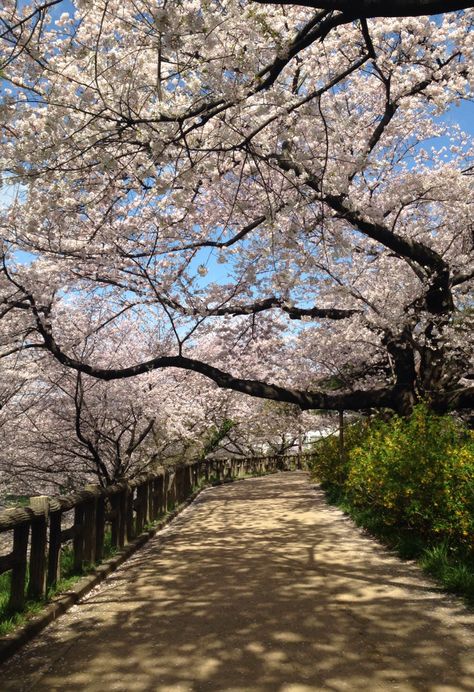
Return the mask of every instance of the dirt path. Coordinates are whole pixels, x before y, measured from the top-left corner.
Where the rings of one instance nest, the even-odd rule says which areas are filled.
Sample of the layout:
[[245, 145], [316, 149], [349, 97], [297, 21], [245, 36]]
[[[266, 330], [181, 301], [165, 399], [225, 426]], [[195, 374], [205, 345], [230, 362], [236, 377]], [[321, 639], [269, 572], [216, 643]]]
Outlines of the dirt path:
[[440, 692], [474, 690], [474, 617], [457, 602], [438, 594], [413, 565], [400, 562], [358, 531], [338, 510], [326, 507], [319, 492], [312, 487], [303, 473], [288, 473], [232, 484], [205, 491], [185, 512], [91, 594], [0, 669], [0, 689], [39, 692], [87, 690], [113, 691], [202, 692], [208, 691], [257, 692], [362, 691], [387, 690]]

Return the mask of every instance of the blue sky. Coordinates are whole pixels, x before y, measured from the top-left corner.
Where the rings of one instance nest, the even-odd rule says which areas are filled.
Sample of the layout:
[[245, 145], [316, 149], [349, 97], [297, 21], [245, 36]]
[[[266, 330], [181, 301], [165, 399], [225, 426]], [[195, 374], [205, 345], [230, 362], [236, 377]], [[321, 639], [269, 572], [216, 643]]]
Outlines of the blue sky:
[[474, 102], [465, 100], [458, 106], [453, 105], [447, 113], [441, 119], [451, 124], [459, 124], [464, 131], [474, 136]]

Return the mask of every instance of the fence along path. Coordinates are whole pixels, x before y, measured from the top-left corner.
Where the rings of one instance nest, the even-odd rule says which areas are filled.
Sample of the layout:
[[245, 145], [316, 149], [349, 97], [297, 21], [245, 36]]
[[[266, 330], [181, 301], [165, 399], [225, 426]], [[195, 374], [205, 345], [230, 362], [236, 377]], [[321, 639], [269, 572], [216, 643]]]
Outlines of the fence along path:
[[109, 690], [172, 692], [297, 692], [332, 691], [462, 692], [474, 690], [474, 614], [436, 591], [413, 564], [401, 562], [360, 532], [337, 509], [326, 507], [321, 492], [310, 485], [305, 473], [295, 472], [275, 474], [205, 490], [184, 512], [88, 596], [0, 669], [2, 691], [69, 692]]
[[[100, 562], [104, 555], [104, 540], [106, 528], [110, 527], [112, 548], [121, 548], [141, 534], [146, 525], [155, 521], [191, 496], [197, 488], [211, 480], [220, 481], [256, 473], [273, 472], [283, 464], [295, 464], [297, 457], [272, 456], [247, 459], [224, 459], [207, 462], [191, 462], [170, 470], [163, 469], [105, 488], [89, 484], [83, 491], [64, 496], [52, 498], [41, 496], [31, 498], [29, 507], [0, 511], [0, 537], [13, 533], [13, 539], [3, 543], [13, 545], [9, 554], [0, 555], [0, 575], [11, 571], [9, 611], [21, 611], [27, 599], [39, 599], [45, 596], [48, 590], [56, 585], [61, 576], [60, 556], [62, 546], [72, 542], [74, 573], [80, 573], [85, 566]], [[72, 525], [64, 528], [64, 518], [71, 511], [74, 515]]]

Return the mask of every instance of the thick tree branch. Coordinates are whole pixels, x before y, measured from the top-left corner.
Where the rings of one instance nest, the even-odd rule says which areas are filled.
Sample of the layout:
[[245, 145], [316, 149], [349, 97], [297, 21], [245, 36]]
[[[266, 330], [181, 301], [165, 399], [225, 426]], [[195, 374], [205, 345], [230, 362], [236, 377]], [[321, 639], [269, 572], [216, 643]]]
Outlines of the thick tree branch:
[[[299, 32], [286, 53], [285, 57], [277, 57], [272, 64], [263, 69], [257, 76], [262, 78], [267, 74], [268, 76], [262, 80], [255, 90], [255, 93], [266, 90], [271, 87], [286, 66], [295, 56], [318, 40], [323, 40], [329, 34], [331, 30], [340, 25], [347, 23], [348, 19], [343, 15], [333, 15], [326, 12], [322, 12], [313, 19], [314, 27], [309, 31], [305, 28]], [[352, 19], [356, 18], [355, 14]]]
[[289, 5], [300, 6], [329, 11], [338, 11], [351, 16], [368, 18], [377, 17], [394, 17], [431, 15], [472, 8], [472, 4], [467, 0], [254, 0], [257, 4], [272, 5]]
[[393, 388], [387, 387], [365, 391], [361, 390], [341, 393], [332, 393], [291, 389], [256, 380], [238, 378], [202, 361], [182, 356], [160, 356], [132, 366], [123, 368], [100, 368], [83, 362], [66, 354], [55, 340], [43, 317], [32, 301], [32, 309], [36, 319], [38, 331], [44, 340], [47, 349], [62, 364], [78, 372], [106, 381], [129, 378], [155, 370], [173, 367], [199, 373], [212, 380], [221, 388], [229, 389], [257, 397], [294, 404], [303, 409], [317, 409], [332, 410], [347, 409], [356, 410], [377, 407], [391, 407], [396, 399]]
[[[359, 390], [339, 392], [314, 391], [298, 390], [260, 381], [235, 377], [229, 373], [202, 361], [180, 355], [172, 356], [159, 356], [132, 366], [121, 368], [101, 368], [83, 362], [65, 353], [54, 337], [42, 309], [36, 305], [33, 296], [27, 295], [36, 323], [36, 329], [44, 341], [44, 347], [61, 363], [67, 367], [95, 378], [107, 381], [129, 378], [155, 370], [173, 367], [198, 373], [212, 380], [221, 388], [234, 390], [251, 396], [294, 404], [304, 410], [311, 409], [334, 410], [356, 410], [385, 407], [401, 410], [411, 398], [413, 391], [413, 382], [398, 381], [395, 386], [375, 387], [370, 390]], [[453, 393], [445, 392], [432, 404], [448, 408], [468, 408], [474, 405], [474, 387], [466, 390], [457, 390]]]
[[209, 314], [213, 316], [233, 315], [233, 316], [254, 314], [275, 308], [278, 308], [287, 313], [290, 319], [298, 320], [306, 317], [336, 320], [346, 319], [361, 311], [354, 309], [322, 308], [313, 307], [311, 308], [300, 308], [293, 305], [288, 305], [283, 299], [274, 296], [245, 305], [237, 305], [220, 307], [215, 309], [209, 309]]
[[461, 388], [441, 394], [431, 403], [433, 408], [434, 409], [442, 413], [451, 410], [474, 409], [474, 387], [469, 387], [465, 388]]
[[346, 195], [323, 194], [321, 190], [321, 181], [301, 164], [289, 158], [284, 154], [278, 154], [271, 156], [282, 170], [295, 173], [309, 187], [321, 196], [321, 201], [325, 202], [332, 210], [351, 224], [354, 228], [370, 238], [380, 243], [400, 256], [412, 260], [424, 268], [437, 272], [446, 271], [447, 265], [439, 254], [422, 243], [399, 236], [381, 222], [377, 222], [360, 211], [351, 206]]

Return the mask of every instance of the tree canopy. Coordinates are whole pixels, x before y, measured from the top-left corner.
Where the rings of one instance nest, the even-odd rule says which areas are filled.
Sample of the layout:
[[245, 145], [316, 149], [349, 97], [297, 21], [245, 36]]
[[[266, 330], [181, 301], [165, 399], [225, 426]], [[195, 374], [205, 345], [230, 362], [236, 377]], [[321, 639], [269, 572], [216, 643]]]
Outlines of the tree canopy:
[[421, 398], [438, 410], [472, 408], [474, 400], [472, 346], [473, 215], [472, 194], [473, 150], [471, 135], [446, 117], [455, 105], [472, 97], [473, 13], [464, 2], [301, 0], [297, 2], [97, 0], [75, 0], [73, 12], [62, 12], [60, 1], [27, 6], [7, 1], [0, 12], [3, 29], [2, 149], [0, 163], [5, 185], [16, 186], [16, 199], [2, 209], [1, 354], [5, 371], [17, 373], [48, 357], [82, 374], [105, 380], [128, 378], [171, 367], [200, 373], [222, 387], [311, 409], [364, 409], [385, 406], [405, 413]]

